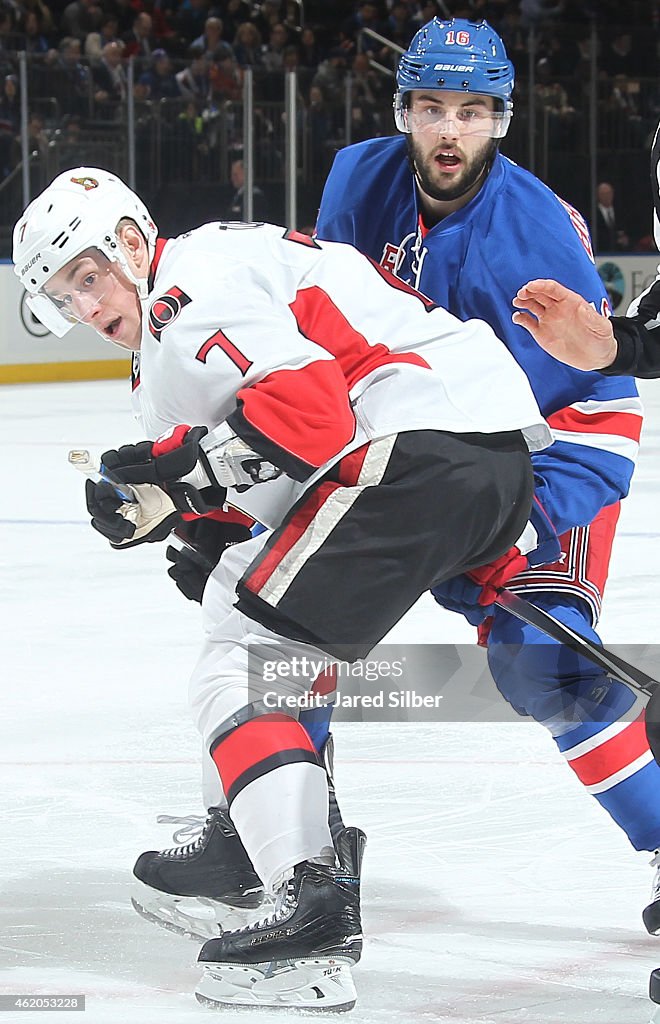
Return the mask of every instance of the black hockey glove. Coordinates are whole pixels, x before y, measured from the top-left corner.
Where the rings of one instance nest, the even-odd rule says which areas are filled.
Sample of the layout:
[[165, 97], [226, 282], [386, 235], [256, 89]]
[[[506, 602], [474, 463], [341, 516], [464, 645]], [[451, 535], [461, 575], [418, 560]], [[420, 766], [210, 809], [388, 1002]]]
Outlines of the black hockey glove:
[[198, 519], [191, 522], [185, 522], [176, 528], [175, 535], [183, 541], [185, 547], [179, 548], [169, 545], [166, 551], [166, 558], [173, 563], [168, 569], [168, 574], [187, 599], [201, 603], [203, 592], [208, 578], [226, 548], [251, 538], [251, 531], [247, 526], [232, 522], [225, 523], [215, 519]]
[[[209, 431], [203, 426], [179, 425], [155, 441], [144, 441], [134, 445], [125, 445], [117, 450], [110, 450], [102, 455], [102, 465], [112, 479], [131, 484], [153, 484], [166, 491], [178, 511], [204, 515], [223, 506], [226, 496], [226, 488], [217, 486], [208, 486], [208, 480], [215, 480], [199, 442]], [[180, 480], [199, 469], [200, 478], [205, 481], [201, 489], [188, 482]]]
[[86, 482], [86, 501], [88, 510], [92, 518], [92, 526], [111, 542], [111, 546], [118, 548], [132, 547], [140, 543], [163, 540], [182, 518], [166, 491], [154, 485], [135, 485], [132, 489], [136, 500], [129, 503], [122, 499], [110, 482], [95, 482], [88, 478]]

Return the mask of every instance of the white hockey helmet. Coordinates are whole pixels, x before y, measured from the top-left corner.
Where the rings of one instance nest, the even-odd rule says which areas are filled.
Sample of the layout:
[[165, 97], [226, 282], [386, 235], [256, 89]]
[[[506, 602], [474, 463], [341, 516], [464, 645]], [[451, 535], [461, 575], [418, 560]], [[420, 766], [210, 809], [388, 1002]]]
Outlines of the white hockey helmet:
[[141, 298], [146, 297], [148, 285], [146, 280], [137, 278], [130, 269], [117, 237], [116, 227], [122, 219], [129, 218], [135, 222], [145, 237], [151, 260], [155, 251], [157, 228], [142, 200], [116, 175], [101, 168], [80, 167], [62, 172], [27, 208], [15, 226], [13, 234], [13, 259], [15, 272], [28, 293], [26, 303], [35, 317], [57, 337], [63, 337], [74, 324], [62, 314], [42, 290], [48, 280], [75, 257], [88, 248], [96, 248], [109, 260], [119, 263], [123, 272], [135, 285]]

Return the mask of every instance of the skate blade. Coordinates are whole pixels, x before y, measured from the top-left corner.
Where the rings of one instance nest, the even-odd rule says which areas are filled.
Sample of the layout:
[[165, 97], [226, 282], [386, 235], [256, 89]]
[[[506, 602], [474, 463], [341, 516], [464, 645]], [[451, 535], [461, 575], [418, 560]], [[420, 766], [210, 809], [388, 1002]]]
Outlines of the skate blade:
[[272, 1009], [296, 1008], [321, 1012], [348, 1012], [355, 1006], [357, 996], [349, 962], [335, 957], [284, 960], [252, 965], [236, 964], [207, 964], [195, 992], [197, 1000], [204, 1005], [217, 1008], [266, 1006]]
[[270, 901], [268, 896], [260, 906], [249, 909], [238, 907], [203, 897], [187, 897], [168, 894], [137, 883], [133, 888], [131, 903], [134, 909], [144, 920], [182, 937], [203, 943], [211, 938], [217, 938], [225, 931], [237, 930], [255, 923], [264, 914], [264, 905]]

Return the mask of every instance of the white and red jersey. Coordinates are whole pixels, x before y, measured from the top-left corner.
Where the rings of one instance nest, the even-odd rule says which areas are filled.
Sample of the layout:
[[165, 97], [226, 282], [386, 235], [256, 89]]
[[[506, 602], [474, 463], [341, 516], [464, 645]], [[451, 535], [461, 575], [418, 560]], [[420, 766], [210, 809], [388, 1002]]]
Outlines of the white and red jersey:
[[140, 365], [140, 386], [134, 390], [142, 425], [150, 438], [179, 423], [202, 424], [212, 430], [225, 420], [234, 432], [295, 480], [308, 482], [339, 458], [368, 441], [402, 431], [432, 429], [461, 433], [523, 430], [533, 451], [552, 441], [523, 371], [484, 321], [460, 321], [345, 244], [323, 242], [275, 226], [211, 223], [176, 239], [158, 243], [149, 298], [145, 300]]

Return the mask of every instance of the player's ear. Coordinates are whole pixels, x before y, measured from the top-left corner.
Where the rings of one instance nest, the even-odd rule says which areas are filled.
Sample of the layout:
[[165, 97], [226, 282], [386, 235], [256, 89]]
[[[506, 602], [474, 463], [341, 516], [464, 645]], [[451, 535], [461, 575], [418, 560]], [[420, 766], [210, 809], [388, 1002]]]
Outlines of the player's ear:
[[149, 257], [147, 243], [142, 233], [135, 223], [126, 219], [120, 222], [116, 230], [117, 237], [130, 268], [140, 276], [149, 269]]

